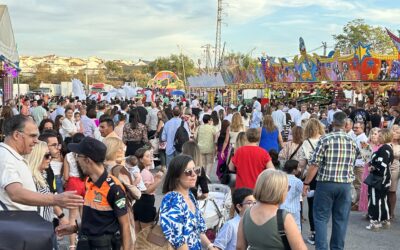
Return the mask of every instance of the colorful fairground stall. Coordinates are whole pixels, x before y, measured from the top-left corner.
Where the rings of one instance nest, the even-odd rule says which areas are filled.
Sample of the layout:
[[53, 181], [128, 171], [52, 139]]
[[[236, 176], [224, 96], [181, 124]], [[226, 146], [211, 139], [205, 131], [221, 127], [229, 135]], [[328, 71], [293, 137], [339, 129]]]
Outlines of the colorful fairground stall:
[[264, 55], [260, 58], [267, 86], [273, 93], [286, 94], [279, 96], [272, 96], [272, 98], [282, 98], [313, 102], [317, 100], [321, 100], [321, 102], [333, 100], [351, 103], [362, 98], [370, 102], [374, 102], [377, 97], [400, 91], [400, 39], [388, 31], [389, 36], [391, 37], [395, 45], [391, 54], [385, 55], [374, 52], [369, 45], [358, 43], [354, 48], [354, 53], [347, 55], [341, 55], [339, 51], [333, 51], [326, 57], [315, 54], [308, 54], [304, 42], [300, 37], [300, 54], [294, 57], [293, 61], [289, 62], [283, 58], [275, 58]]
[[163, 93], [170, 92], [174, 90], [181, 90], [185, 89], [185, 83], [181, 80], [179, 78], [174, 72], [164, 70], [166, 71], [161, 71], [156, 74], [153, 79], [149, 80], [147, 87], [153, 89], [158, 89]]
[[0, 5], [0, 79], [1, 77], [0, 85], [2, 101], [3, 102], [13, 98], [13, 84], [17, 77], [20, 70], [18, 66], [19, 62], [19, 58], [17, 48], [14, 37], [13, 31], [9, 14], [8, 9], [6, 5]]

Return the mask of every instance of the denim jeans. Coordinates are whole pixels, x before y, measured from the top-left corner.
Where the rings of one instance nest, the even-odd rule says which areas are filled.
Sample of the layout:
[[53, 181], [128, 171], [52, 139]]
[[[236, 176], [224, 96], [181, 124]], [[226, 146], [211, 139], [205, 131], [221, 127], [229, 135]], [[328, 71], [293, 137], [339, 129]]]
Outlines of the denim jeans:
[[171, 161], [174, 157], [178, 155], [178, 152], [177, 151], [173, 151], [175, 152], [170, 155], [166, 154], [166, 164], [167, 168], [168, 168]]
[[330, 243], [330, 250], [344, 249], [345, 239], [349, 216], [351, 208], [351, 183], [318, 182], [317, 183], [314, 199], [313, 210], [316, 238], [316, 249], [321, 250], [328, 250], [327, 233], [327, 227], [331, 214], [332, 216], [332, 233]]
[[57, 175], [54, 176], [55, 180], [56, 188], [56, 192], [59, 193], [59, 194], [64, 192], [63, 187], [63, 183], [62, 176], [58, 175]]

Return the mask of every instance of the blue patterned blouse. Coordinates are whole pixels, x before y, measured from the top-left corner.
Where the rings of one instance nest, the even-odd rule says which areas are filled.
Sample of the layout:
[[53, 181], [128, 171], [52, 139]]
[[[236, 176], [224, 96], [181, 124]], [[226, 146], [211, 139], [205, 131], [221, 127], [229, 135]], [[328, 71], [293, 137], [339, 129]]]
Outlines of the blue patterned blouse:
[[200, 232], [201, 233], [206, 231], [205, 222], [203, 218], [197, 202], [192, 193], [189, 192], [190, 198], [196, 207], [196, 211], [194, 215], [186, 203], [183, 196], [179, 193], [174, 191], [165, 195], [162, 201], [160, 209], [160, 215], [161, 227], [166, 238], [172, 245], [176, 249], [186, 243], [190, 250], [201, 250]]

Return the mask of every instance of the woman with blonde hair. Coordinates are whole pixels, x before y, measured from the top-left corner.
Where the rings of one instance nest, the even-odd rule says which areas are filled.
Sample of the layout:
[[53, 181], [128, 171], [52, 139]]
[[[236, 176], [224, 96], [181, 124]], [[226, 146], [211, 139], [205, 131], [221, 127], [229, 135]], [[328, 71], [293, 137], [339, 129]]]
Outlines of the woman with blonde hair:
[[[283, 172], [278, 170], [267, 169], [262, 172], [257, 179], [254, 192], [254, 196], [257, 201], [255, 205], [247, 209], [240, 221], [238, 230], [237, 247], [236, 249], [240, 250], [251, 249], [307, 249], [300, 232], [292, 215], [278, 208], [285, 201], [289, 187], [287, 175]], [[277, 224], [282, 221], [283, 228], [279, 229]], [[284, 230], [285, 234], [283, 237], [279, 231]]]
[[[51, 159], [51, 154], [49, 151], [47, 143], [42, 141], [38, 141], [38, 142], [33, 148], [32, 152], [29, 154], [24, 156], [32, 173], [33, 180], [39, 193], [44, 194], [49, 194], [50, 192], [49, 184], [46, 179], [47, 175], [45, 170], [49, 168], [49, 164]], [[49, 206], [40, 206], [39, 209], [39, 214], [46, 220], [52, 223], [55, 214], [61, 220], [61, 224], [68, 224], [68, 220], [63, 216], [63, 212], [61, 208], [56, 206], [53, 207]]]
[[232, 117], [232, 121], [231, 121], [229, 133], [230, 135], [230, 143], [233, 148], [234, 146], [236, 141], [237, 135], [241, 132], [245, 132], [245, 127], [243, 123], [243, 120], [240, 114], [241, 113], [235, 112]]
[[[303, 138], [304, 140], [300, 149], [299, 150], [299, 156], [298, 158], [299, 162], [299, 166], [301, 169], [304, 177], [308, 167], [308, 160], [312, 155], [321, 136], [325, 135], [325, 130], [323, 124], [317, 119], [311, 118], [307, 123], [304, 129], [303, 134]], [[315, 233], [313, 213], [313, 207], [314, 193], [316, 186], [316, 175], [312, 181], [311, 180], [310, 187], [310, 191], [307, 195], [308, 208], [308, 216], [310, 227], [311, 232], [309, 238], [308, 236], [307, 242], [313, 245], [315, 244]]]
[[269, 151], [273, 149], [279, 152], [279, 148], [283, 146], [283, 142], [281, 134], [275, 124], [271, 115], [264, 115], [263, 122], [263, 126], [259, 129], [261, 129], [261, 136], [259, 146], [263, 148], [267, 151]]

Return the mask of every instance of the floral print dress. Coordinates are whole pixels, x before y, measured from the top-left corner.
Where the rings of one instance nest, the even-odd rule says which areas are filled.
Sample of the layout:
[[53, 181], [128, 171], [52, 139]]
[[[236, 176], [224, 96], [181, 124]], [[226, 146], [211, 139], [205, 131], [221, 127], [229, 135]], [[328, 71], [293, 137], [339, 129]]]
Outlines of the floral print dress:
[[204, 233], [206, 230], [205, 222], [203, 218], [197, 202], [191, 192], [189, 196], [196, 208], [195, 214], [192, 212], [184, 199], [183, 195], [178, 192], [173, 191], [165, 195], [162, 201], [160, 209], [160, 221], [161, 227], [166, 238], [172, 245], [176, 249], [187, 243], [189, 250], [201, 250], [200, 233]]

